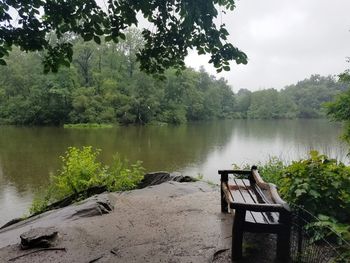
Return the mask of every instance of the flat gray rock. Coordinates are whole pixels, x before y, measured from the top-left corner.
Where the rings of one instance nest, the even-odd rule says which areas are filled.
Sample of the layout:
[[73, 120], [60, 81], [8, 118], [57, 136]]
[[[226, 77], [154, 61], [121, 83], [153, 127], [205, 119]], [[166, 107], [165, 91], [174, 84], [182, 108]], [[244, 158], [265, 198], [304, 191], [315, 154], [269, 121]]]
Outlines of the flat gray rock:
[[[49, 250], [31, 254], [16, 259], [16, 263], [35, 262], [65, 263], [78, 262], [141, 262], [170, 262], [174, 263], [199, 262], [230, 262], [230, 257], [232, 222], [232, 214], [221, 214], [219, 187], [209, 185], [203, 182], [183, 183], [169, 181], [165, 183], [131, 191], [114, 193], [106, 196], [115, 209], [109, 213], [102, 216], [82, 217], [79, 209], [88, 205], [90, 201], [79, 203], [81, 204], [49, 212], [28, 221], [21, 222], [7, 228], [0, 230], [0, 262], [6, 262], [10, 259], [24, 254], [16, 241], [20, 234], [32, 228], [40, 227], [44, 224], [57, 227], [60, 236], [55, 242], [55, 247], [65, 249], [56, 251]], [[262, 261], [256, 251], [257, 257], [248, 257], [246, 262], [274, 262], [270, 260]], [[275, 253], [267, 253], [273, 257]]]
[[25, 232], [33, 228], [46, 227], [53, 227], [62, 226], [69, 223], [70, 221], [74, 221], [83, 218], [87, 218], [107, 214], [113, 211], [115, 202], [115, 195], [110, 193], [103, 193], [105, 194], [96, 195], [82, 201], [63, 208], [52, 210], [19, 222], [11, 225], [0, 230], [0, 248], [10, 244], [15, 244], [20, 242], [20, 235]]
[[67, 212], [67, 218], [74, 219], [80, 219], [78, 218], [97, 216], [110, 213], [114, 208], [113, 204], [111, 202], [106, 195], [97, 195], [83, 201], [79, 203], [80, 204], [76, 206], [75, 205], [73, 213], [71, 209], [67, 209], [66, 214]]
[[182, 182], [193, 182], [197, 181], [193, 178], [188, 176], [184, 176], [180, 173], [176, 172], [171, 173], [163, 171], [158, 171], [160, 172], [154, 172], [145, 174], [143, 179], [138, 186], [140, 188], [144, 188], [150, 186], [161, 184], [165, 182], [171, 181]]
[[28, 231], [20, 235], [21, 243], [22, 248], [24, 249], [38, 247], [49, 247], [57, 236], [58, 232], [58, 230], [54, 227], [38, 227], [40, 228], [35, 228]]

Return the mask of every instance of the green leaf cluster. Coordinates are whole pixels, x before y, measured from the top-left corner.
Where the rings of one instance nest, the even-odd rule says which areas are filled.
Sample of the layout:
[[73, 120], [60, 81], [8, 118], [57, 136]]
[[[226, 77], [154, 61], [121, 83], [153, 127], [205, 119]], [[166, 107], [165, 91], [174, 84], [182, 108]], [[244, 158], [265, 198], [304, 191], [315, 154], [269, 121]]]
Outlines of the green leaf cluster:
[[329, 216], [336, 219], [340, 222], [350, 222], [350, 167], [338, 162], [334, 159], [329, 159], [326, 155], [321, 155], [316, 151], [310, 151], [310, 158], [299, 161], [295, 161], [290, 165], [284, 169], [283, 173], [279, 181], [280, 191], [283, 196], [289, 201], [296, 204], [304, 206], [307, 210], [316, 215], [321, 214]]
[[111, 166], [104, 165], [97, 160], [100, 150], [93, 150], [91, 146], [86, 146], [81, 149], [74, 147], [69, 147], [65, 156], [61, 156], [62, 166], [58, 171], [56, 175], [51, 176], [51, 182], [47, 189], [44, 193], [40, 193], [34, 200], [30, 211], [32, 214], [44, 211], [49, 204], [63, 199], [68, 196], [74, 196], [77, 198], [83, 198], [78, 194], [92, 187], [99, 186], [106, 186], [109, 191], [121, 191], [130, 190], [136, 187], [143, 177], [144, 169], [140, 161], [130, 165], [126, 159], [122, 159], [118, 154], [113, 157], [113, 162]]
[[[12, 46], [17, 46], [26, 51], [45, 51], [44, 62], [44, 72], [57, 72], [60, 65], [69, 65], [72, 61], [72, 50], [70, 35], [76, 35], [87, 41], [93, 41], [100, 45], [103, 41], [112, 41], [116, 43], [126, 38], [125, 31], [132, 26], [137, 26], [140, 13], [153, 30], [143, 29], [142, 34], [145, 44], [137, 53], [137, 59], [140, 63], [140, 69], [148, 73], [159, 75], [164, 73], [167, 68], [174, 67], [180, 69], [184, 68], [184, 58], [188, 53], [188, 49], [197, 49], [199, 53], [212, 55], [210, 61], [219, 71], [230, 69], [229, 64], [232, 60], [239, 64], [247, 64], [247, 56], [237, 48], [227, 42], [228, 33], [223, 24], [218, 28], [214, 22], [218, 15], [218, 7], [234, 10], [235, 4], [234, 0], [199, 0], [195, 1], [181, 0], [148, 1], [132, 0], [108, 0], [102, 4], [96, 1], [71, 0], [67, 1], [47, 0], [33, 0], [29, 1], [1, 1], [0, 6], [0, 65], [7, 64], [3, 56], [7, 56]], [[51, 41], [50, 34], [54, 34], [56, 41]]]
[[[314, 242], [325, 237], [339, 243], [348, 253], [350, 240], [350, 167], [334, 159], [330, 159], [325, 155], [320, 154], [316, 151], [311, 151], [309, 158], [291, 162], [290, 166], [285, 164], [279, 158], [272, 158], [265, 164], [260, 164], [259, 169], [265, 181], [275, 183], [278, 187], [279, 192], [284, 199], [288, 202], [302, 207], [318, 218], [318, 219], [307, 225], [307, 229], [312, 235]], [[342, 240], [347, 240], [347, 244], [342, 243]], [[338, 239], [339, 235], [343, 239]], [[343, 252], [342, 256], [346, 256]]]

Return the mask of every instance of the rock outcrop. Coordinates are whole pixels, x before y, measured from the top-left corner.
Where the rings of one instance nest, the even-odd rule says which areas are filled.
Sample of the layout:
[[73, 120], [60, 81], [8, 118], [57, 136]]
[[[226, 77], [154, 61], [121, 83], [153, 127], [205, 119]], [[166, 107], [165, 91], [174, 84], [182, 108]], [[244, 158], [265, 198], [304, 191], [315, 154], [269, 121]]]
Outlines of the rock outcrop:
[[[156, 185], [169, 181], [184, 182], [193, 182], [197, 181], [193, 178], [188, 176], [183, 176], [177, 172], [170, 173], [161, 171], [162, 172], [154, 172], [145, 174], [143, 179], [138, 186], [138, 188], [144, 188], [149, 186]], [[114, 208], [108, 200], [94, 200], [94, 198], [90, 198], [80, 203], [79, 210], [71, 217], [78, 216], [82, 217], [87, 216], [101, 215], [109, 212]], [[95, 186], [75, 194], [69, 196], [63, 199], [53, 203], [48, 206], [45, 211], [50, 211], [56, 209], [62, 208], [71, 205], [78, 199], [82, 196], [91, 196], [100, 194], [107, 191], [107, 186]], [[15, 218], [0, 227], [0, 230], [8, 227], [19, 222], [23, 221], [23, 218]], [[35, 216], [39, 214], [34, 214], [30, 218]], [[99, 196], [100, 199], [104, 197]]]
[[[89, 262], [96, 259], [100, 262], [208, 262], [217, 250], [229, 248], [231, 226], [232, 222], [231, 215], [220, 214], [220, 193], [218, 189], [203, 182], [181, 183], [174, 181], [170, 181], [136, 190], [116, 193], [102, 194], [71, 206], [50, 211], [0, 230], [0, 262], [6, 262], [12, 258], [16, 258], [15, 263], [26, 262]], [[55, 227], [59, 234], [50, 250], [41, 250], [37, 253], [25, 254], [20, 248], [20, 235], [30, 230], [39, 227]], [[110, 210], [105, 207], [107, 203], [113, 206], [114, 210]], [[102, 199], [104, 204], [100, 206]]]
[[171, 181], [182, 182], [194, 182], [197, 180], [193, 178], [188, 176], [184, 176], [177, 172], [170, 173], [162, 171], [158, 171], [160, 172], [154, 172], [145, 174], [144, 178], [138, 186], [138, 188], [144, 188], [150, 186], [161, 184], [165, 182]]
[[[144, 185], [149, 186], [131, 191], [111, 193], [106, 193], [91, 197], [83, 201], [63, 208], [52, 210], [17, 223], [0, 230], [0, 262], [16, 261], [16, 263], [33, 262], [67, 263], [74, 262], [194, 262], [230, 262], [232, 215], [220, 213], [220, 194], [219, 187], [210, 185], [204, 182], [179, 183], [178, 181], [185, 180], [178, 175], [162, 173], [153, 173], [145, 177]], [[49, 248], [34, 248], [24, 252], [20, 247], [21, 240], [20, 236], [34, 240], [48, 240], [53, 237]], [[258, 253], [254, 252], [257, 256], [241, 262], [273, 262], [263, 259]], [[168, 182], [159, 184], [163, 179]]]
[[43, 228], [45, 227], [41, 227], [37, 228], [31, 229], [30, 230], [20, 235], [21, 243], [21, 248], [24, 249], [43, 247], [49, 247], [54, 243], [52, 242], [56, 239], [58, 232], [58, 231], [55, 227], [51, 227]]

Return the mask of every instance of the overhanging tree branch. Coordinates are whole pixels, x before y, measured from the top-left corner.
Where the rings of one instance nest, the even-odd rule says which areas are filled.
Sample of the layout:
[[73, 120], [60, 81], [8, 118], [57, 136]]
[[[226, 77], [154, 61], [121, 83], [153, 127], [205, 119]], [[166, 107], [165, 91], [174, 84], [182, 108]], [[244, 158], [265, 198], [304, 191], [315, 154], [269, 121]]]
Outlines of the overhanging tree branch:
[[[60, 65], [69, 65], [72, 61], [72, 44], [64, 37], [68, 32], [82, 37], [86, 41], [93, 40], [100, 45], [101, 40], [118, 42], [125, 39], [125, 30], [130, 27], [138, 25], [137, 14], [141, 13], [148, 22], [154, 25], [155, 32], [143, 28], [142, 34], [146, 44], [138, 51], [137, 56], [141, 70], [151, 74], [162, 74], [169, 66], [181, 69], [185, 66], [184, 61], [189, 49], [196, 49], [199, 54], [211, 54], [210, 62], [216, 67], [218, 72], [225, 70], [230, 70], [229, 61], [234, 61], [239, 64], [247, 64], [247, 56], [231, 44], [226, 42], [228, 33], [223, 24], [218, 29], [213, 20], [218, 16], [217, 6], [233, 10], [235, 6], [234, 0], [153, 0], [149, 1], [139, 0], [107, 0], [105, 9], [98, 5], [96, 1], [76, 0], [29, 0], [25, 1], [19, 0], [6, 0], [0, 3], [0, 64], [5, 65], [4, 57], [9, 54], [13, 45], [18, 46], [25, 51], [47, 51], [43, 61], [45, 73], [51, 71], [56, 72]], [[54, 32], [59, 40], [63, 40], [52, 44], [47, 37], [50, 32]], [[16, 19], [13, 10], [17, 10]]]

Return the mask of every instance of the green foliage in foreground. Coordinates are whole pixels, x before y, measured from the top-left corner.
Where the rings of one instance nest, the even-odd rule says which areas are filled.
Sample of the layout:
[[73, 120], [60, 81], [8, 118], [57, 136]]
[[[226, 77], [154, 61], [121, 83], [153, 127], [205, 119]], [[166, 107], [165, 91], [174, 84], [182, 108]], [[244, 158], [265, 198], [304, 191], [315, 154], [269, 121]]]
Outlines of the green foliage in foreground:
[[272, 158], [265, 164], [260, 165], [260, 172], [266, 181], [275, 183], [279, 188], [279, 192], [284, 199], [289, 202], [303, 207], [320, 219], [307, 227], [317, 229], [318, 235], [313, 238], [316, 240], [321, 237], [331, 236], [333, 234], [328, 230], [331, 229], [345, 240], [350, 243], [350, 167], [320, 154], [316, 151], [311, 151], [308, 159], [293, 162], [289, 165], [285, 165], [282, 161], [277, 158]]
[[76, 124], [64, 124], [64, 128], [81, 129], [88, 128], [86, 129], [95, 128], [112, 128], [113, 126], [112, 124], [108, 124], [90, 123], [80, 123]]
[[81, 149], [74, 147], [69, 147], [65, 156], [61, 156], [62, 166], [58, 171], [56, 175], [51, 176], [51, 182], [45, 193], [35, 198], [30, 209], [30, 214], [35, 214], [44, 211], [49, 204], [53, 203], [73, 194], [77, 194], [94, 186], [106, 186], [109, 191], [120, 191], [129, 190], [135, 188], [142, 179], [144, 173], [144, 169], [141, 165], [140, 161], [130, 165], [126, 159], [122, 159], [119, 155], [115, 155], [113, 159], [113, 163], [110, 167], [103, 164], [97, 160], [100, 150], [93, 150], [91, 146], [88, 146]]
[[89, 1], [54, 1], [33, 0], [29, 1], [1, 1], [0, 8], [0, 65], [6, 65], [4, 58], [12, 50], [12, 46], [16, 46], [25, 51], [40, 51], [42, 54], [45, 72], [57, 72], [60, 65], [69, 65], [72, 61], [73, 50], [71, 42], [79, 35], [86, 41], [94, 40], [98, 45], [104, 40], [111, 43], [126, 39], [125, 30], [139, 25], [139, 20], [147, 22], [148, 26], [142, 29], [142, 38], [145, 43], [144, 47], [137, 52], [137, 58], [143, 71], [150, 73], [163, 73], [165, 69], [174, 66], [181, 68], [185, 65], [184, 61], [189, 49], [194, 49], [200, 54], [207, 54], [211, 56], [209, 61], [219, 72], [223, 70], [230, 70], [229, 62], [233, 60], [238, 64], [247, 64], [247, 55], [228, 42], [228, 32], [224, 23], [218, 26], [216, 22], [220, 13], [226, 9], [232, 11], [235, 7], [235, 0], [216, 0], [194, 1], [183, 0], [141, 1], [137, 0], [119, 1], [102, 1], [93, 0]]
[[281, 193], [288, 198], [291, 202], [302, 205], [308, 210], [314, 214], [320, 214], [327, 215], [338, 220], [340, 222], [349, 222], [350, 218], [350, 167], [346, 166], [342, 163], [323, 155], [319, 155], [317, 151], [311, 151], [309, 159], [294, 162], [286, 168], [279, 182]]
[[260, 171], [265, 180], [276, 184], [279, 188], [279, 193], [289, 202], [302, 206], [313, 214], [317, 215], [320, 214], [327, 215], [338, 220], [340, 222], [346, 222], [350, 220], [350, 167], [338, 162], [334, 159], [329, 159], [326, 155], [321, 155], [316, 151], [311, 151], [308, 159], [293, 162], [289, 165], [285, 165], [282, 161], [277, 158], [271, 158], [269, 162], [261, 166]]

